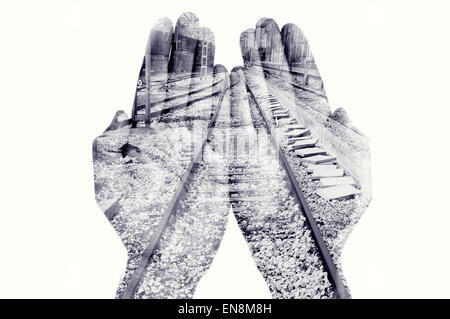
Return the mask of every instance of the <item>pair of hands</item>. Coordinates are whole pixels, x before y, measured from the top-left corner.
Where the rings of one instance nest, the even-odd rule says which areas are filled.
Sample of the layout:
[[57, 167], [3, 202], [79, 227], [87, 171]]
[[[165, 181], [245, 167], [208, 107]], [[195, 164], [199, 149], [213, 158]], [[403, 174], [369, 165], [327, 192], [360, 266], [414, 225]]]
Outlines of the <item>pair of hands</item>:
[[[97, 202], [111, 220], [114, 214], [113, 210], [117, 211], [117, 200], [124, 197], [134, 186], [128, 187], [125, 181], [119, 187], [118, 174], [133, 176], [134, 172], [125, 169], [126, 164], [144, 159], [149, 153], [162, 152], [170, 164], [171, 170], [177, 171], [178, 162], [173, 152], [183, 146], [178, 142], [186, 143], [187, 138], [192, 145], [199, 141], [194, 136], [202, 133], [213, 112], [214, 99], [229, 87], [229, 76], [225, 67], [219, 64], [214, 66], [215, 45], [214, 35], [210, 29], [200, 26], [198, 18], [192, 13], [183, 13], [179, 18], [174, 29], [171, 20], [164, 18], [158, 20], [151, 31], [147, 44], [145, 55], [139, 74], [131, 117], [122, 110], [117, 111], [105, 132], [94, 140], [93, 153]], [[248, 29], [240, 35], [240, 45], [245, 67], [252, 64], [278, 65], [288, 69], [298, 67], [315, 67], [315, 63], [310, 51], [307, 41], [300, 29], [295, 24], [286, 24], [280, 31], [275, 21], [267, 17], [258, 21], [255, 29]], [[183, 109], [203, 99], [208, 104], [200, 109], [186, 111], [184, 120], [170, 118], [170, 112]], [[150, 138], [151, 133], [134, 130], [141, 127], [149, 127], [160, 131]], [[103, 169], [114, 163], [119, 165], [106, 174]], [[184, 135], [185, 138], [174, 139], [175, 135]], [[319, 90], [324, 88], [321, 80], [319, 80]], [[166, 124], [168, 117], [173, 124]], [[134, 135], [142, 135], [139, 139]], [[191, 128], [195, 123], [196, 129]], [[135, 145], [143, 143], [141, 147]]]
[[[150, 33], [143, 62], [139, 73], [132, 111], [130, 118], [123, 110], [117, 111], [106, 131], [94, 140], [93, 149], [96, 200], [121, 238], [128, 252], [128, 263], [124, 278], [118, 290], [119, 296], [124, 294], [138, 272], [142, 274], [149, 243], [153, 241], [164, 220], [164, 212], [168, 209], [180, 183], [184, 182], [186, 170], [191, 169], [192, 164], [202, 160], [198, 156], [204, 146], [202, 142], [224, 98], [233, 99], [233, 84], [245, 75], [239, 68], [234, 68], [230, 76], [224, 66], [214, 64], [215, 47], [213, 31], [199, 25], [197, 17], [191, 13], [183, 13], [174, 27], [168, 18], [159, 19]], [[287, 83], [306, 85], [316, 93], [325, 95], [322, 82], [307, 42], [297, 25], [287, 24], [280, 30], [273, 19], [264, 18], [258, 21], [256, 28], [244, 31], [239, 38], [244, 67], [263, 66], [267, 76], [280, 77]], [[312, 74], [305, 74], [300, 77], [291, 75], [289, 71], [294, 69], [304, 69], [313, 70]], [[175, 297], [191, 297], [193, 290], [169, 295]], [[183, 283], [171, 283], [173, 290], [183, 290]], [[257, 72], [264, 79], [263, 68], [254, 68], [251, 72]], [[135, 290], [128, 297], [139, 297]], [[330, 108], [322, 104], [317, 108]], [[193, 280], [186, 278], [185, 284]], [[224, 154], [215, 154], [222, 158]], [[196, 268], [194, 260], [191, 266]]]

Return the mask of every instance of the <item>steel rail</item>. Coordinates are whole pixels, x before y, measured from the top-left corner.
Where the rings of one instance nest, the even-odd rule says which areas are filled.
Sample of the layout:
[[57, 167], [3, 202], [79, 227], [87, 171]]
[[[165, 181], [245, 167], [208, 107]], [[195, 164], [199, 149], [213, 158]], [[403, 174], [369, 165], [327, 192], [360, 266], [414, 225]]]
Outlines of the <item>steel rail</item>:
[[325, 268], [328, 274], [329, 279], [336, 289], [335, 297], [339, 299], [346, 299], [351, 298], [340, 276], [324, 240], [311, 211], [297, 181], [284, 152], [280, 147], [276, 139], [269, 120], [263, 110], [262, 110], [250, 85], [246, 82], [247, 89], [251, 94], [256, 105], [264, 120], [271, 141], [275, 148], [278, 150], [281, 163], [287, 174], [287, 183], [292, 195], [297, 199], [302, 209], [302, 211], [311, 230], [313, 239], [315, 240], [317, 246]]
[[326, 94], [322, 93], [317, 91], [295, 83], [283, 78], [272, 74], [271, 76], [272, 76], [283, 81], [284, 81], [289, 84], [296, 88], [312, 93], [325, 99], [328, 101], [328, 98]]
[[223, 91], [213, 116], [209, 124], [207, 133], [197, 154], [191, 161], [182, 178], [179, 186], [171, 200], [157, 228], [153, 234], [142, 256], [139, 264], [131, 276], [130, 280], [126, 288], [119, 297], [121, 299], [128, 299], [132, 298], [141, 280], [146, 267], [157, 247], [164, 231], [170, 219], [176, 212], [181, 201], [187, 193], [189, 184], [201, 158], [204, 147], [209, 140], [212, 132], [212, 128], [215, 124], [218, 115], [223, 102], [223, 99], [226, 93], [230, 88], [228, 87]]
[[295, 87], [315, 94], [319, 96], [328, 100], [328, 98], [326, 94], [322, 93], [310, 88], [300, 85], [278, 76], [273, 74], [266, 70], [264, 69], [270, 69], [290, 74], [291, 75], [296, 72], [292, 72], [291, 70], [281, 69], [269, 66], [262, 66], [263, 70], [263, 71], [267, 72], [272, 76], [278, 79], [282, 80]]

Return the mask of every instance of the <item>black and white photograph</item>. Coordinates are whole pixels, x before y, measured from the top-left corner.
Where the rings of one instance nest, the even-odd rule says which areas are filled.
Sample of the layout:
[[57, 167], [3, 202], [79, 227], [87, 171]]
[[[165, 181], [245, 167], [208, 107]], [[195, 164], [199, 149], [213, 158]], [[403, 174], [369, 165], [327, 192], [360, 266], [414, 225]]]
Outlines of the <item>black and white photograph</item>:
[[[205, 1], [126, 1], [24, 0], [0, 4], [0, 28], [4, 46], [1, 56], [1, 104], [4, 115], [1, 191], [4, 204], [0, 225], [0, 299], [109, 299], [180, 300], [170, 310], [175, 315], [221, 316], [236, 314], [276, 315], [276, 300], [343, 299], [450, 299], [450, 214], [447, 205], [449, 172], [446, 167], [450, 105], [446, 87], [450, 70], [449, 3], [437, 0], [427, 1], [231, 1], [226, 3]], [[209, 307], [207, 300], [216, 300], [220, 308]], [[226, 300], [244, 300], [248, 302], [227, 304]]]

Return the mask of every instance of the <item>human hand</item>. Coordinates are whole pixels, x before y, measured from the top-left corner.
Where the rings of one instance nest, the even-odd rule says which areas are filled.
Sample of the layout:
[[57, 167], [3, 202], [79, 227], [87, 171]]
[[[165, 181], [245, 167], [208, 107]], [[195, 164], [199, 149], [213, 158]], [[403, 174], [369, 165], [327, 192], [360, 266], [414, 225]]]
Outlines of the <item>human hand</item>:
[[[94, 140], [93, 151], [96, 200], [121, 238], [128, 252], [127, 268], [116, 295], [122, 298], [180, 298], [192, 296], [195, 285], [202, 273], [202, 265], [198, 265], [196, 273], [192, 275], [186, 267], [173, 270], [183, 274], [186, 278], [167, 275], [153, 278], [155, 272], [149, 275], [148, 267], [169, 267], [165, 260], [168, 254], [158, 252], [158, 247], [168, 241], [192, 240], [192, 234], [180, 234], [180, 238], [164, 233], [166, 225], [176, 212], [180, 217], [187, 208], [183, 208], [181, 214], [177, 209], [180, 203], [175, 201], [191, 173], [203, 160], [202, 155], [206, 147], [203, 143], [217, 111], [222, 103], [229, 84], [228, 76], [224, 67], [219, 65], [214, 66], [215, 47], [213, 34], [209, 29], [200, 27], [196, 15], [184, 12], [180, 17], [174, 30], [169, 19], [163, 18], [156, 23], [150, 34], [143, 63], [140, 69], [131, 118], [123, 111], [118, 111], [106, 131]], [[165, 245], [179, 251], [169, 257], [179, 257], [187, 254], [186, 247], [179, 243], [175, 246]], [[208, 267], [207, 258], [214, 251], [213, 247], [206, 255], [203, 268]], [[221, 236], [217, 233], [211, 241], [213, 245]], [[165, 277], [166, 283], [157, 282]], [[217, 228], [224, 223], [221, 219]]]
[[[250, 92], [251, 103], [264, 114], [275, 146], [279, 151], [281, 161], [288, 166], [292, 177], [304, 199], [300, 211], [305, 217], [315, 243], [317, 253], [308, 252], [307, 245], [303, 242], [304, 234], [292, 242], [299, 234], [288, 225], [279, 225], [284, 235], [272, 234], [274, 227], [261, 233], [269, 240], [263, 242], [259, 235], [248, 237], [255, 260], [267, 282], [274, 298], [311, 298], [334, 297], [344, 298], [348, 295], [340, 265], [341, 250], [352, 229], [370, 202], [371, 196], [370, 159], [368, 140], [351, 123], [345, 111], [341, 108], [331, 111], [321, 77], [307, 41], [300, 28], [293, 24], [287, 24], [280, 30], [274, 19], [262, 18], [257, 23], [255, 29], [248, 29], [241, 34], [240, 42], [244, 65], [243, 73]], [[257, 213], [244, 216], [237, 212], [237, 218], [244, 233], [248, 233], [261, 220]], [[329, 290], [327, 282], [322, 281], [321, 266], [328, 272], [328, 279], [333, 289]], [[292, 263], [293, 267], [285, 267], [280, 264]], [[316, 258], [320, 255], [322, 263]], [[277, 245], [272, 245], [276, 238]]]

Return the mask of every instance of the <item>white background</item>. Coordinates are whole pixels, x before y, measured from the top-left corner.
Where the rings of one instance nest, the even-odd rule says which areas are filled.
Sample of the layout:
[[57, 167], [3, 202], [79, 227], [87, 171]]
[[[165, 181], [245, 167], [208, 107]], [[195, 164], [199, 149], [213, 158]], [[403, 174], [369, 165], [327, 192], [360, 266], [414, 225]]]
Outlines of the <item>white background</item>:
[[[216, 63], [224, 64], [228, 69], [241, 64], [238, 40], [241, 31], [254, 25], [259, 18], [266, 16], [274, 18], [280, 27], [288, 22], [297, 23], [307, 36], [324, 81], [332, 108], [345, 107], [355, 125], [371, 139], [373, 187], [373, 201], [346, 244], [343, 255], [344, 271], [354, 298], [435, 297], [450, 297], [450, 253], [449, 166], [448, 133], [450, 109], [448, 94], [450, 67], [449, 21], [450, 4], [446, 1], [233, 1], [44, 1], [2, 1], [0, 5], [0, 136], [1, 142], [0, 171], [0, 297], [112, 298], [125, 265], [126, 253], [119, 239], [95, 203], [91, 154], [91, 142], [108, 124], [117, 109], [131, 110], [136, 80], [148, 33], [157, 17], [168, 16], [174, 23], [182, 11], [195, 11], [201, 23], [214, 31], [216, 39]], [[232, 219], [226, 236], [211, 270], [200, 284], [197, 297], [263, 297], [268, 295], [235, 223]]]

